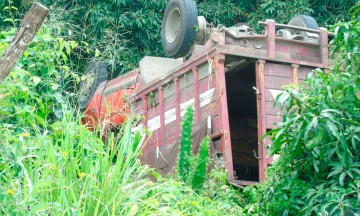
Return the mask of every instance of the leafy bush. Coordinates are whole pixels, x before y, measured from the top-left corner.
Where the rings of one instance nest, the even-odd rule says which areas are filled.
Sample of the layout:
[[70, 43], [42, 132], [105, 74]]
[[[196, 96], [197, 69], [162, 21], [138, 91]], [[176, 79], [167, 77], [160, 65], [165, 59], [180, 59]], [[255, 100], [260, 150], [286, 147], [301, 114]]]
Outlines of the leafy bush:
[[308, 0], [286, 1], [278, 0], [260, 0], [257, 10], [262, 12], [260, 13], [250, 13], [247, 20], [249, 24], [258, 30], [261, 28], [256, 24], [260, 21], [264, 21], [267, 19], [273, 19], [279, 23], [288, 23], [292, 17], [299, 14], [310, 15], [313, 11], [310, 6], [310, 1]]
[[205, 181], [209, 156], [209, 145], [210, 139], [207, 135], [202, 141], [200, 145], [200, 149], [195, 167], [194, 175], [192, 179], [192, 188], [195, 189], [201, 189]]
[[205, 137], [200, 144], [200, 148], [198, 156], [193, 155], [191, 151], [192, 147], [192, 134], [193, 112], [192, 106], [188, 107], [184, 116], [184, 120], [182, 124], [182, 128], [180, 145], [179, 162], [179, 174], [182, 181], [186, 183], [189, 182], [191, 183], [193, 189], [201, 189], [205, 181], [209, 156], [209, 145], [210, 139], [209, 137]]
[[328, 73], [318, 69], [311, 73], [307, 77], [299, 87], [289, 87], [281, 95], [276, 98], [276, 104], [285, 109], [283, 120], [276, 128], [269, 132], [272, 136], [273, 144], [270, 148], [270, 156], [279, 152], [280, 158], [267, 173], [267, 180], [256, 189], [248, 189], [248, 196], [255, 194], [258, 200], [258, 211], [267, 215], [296, 215], [300, 214], [307, 215], [323, 214], [334, 215], [344, 215], [358, 213], [360, 209], [360, 156], [359, 152], [360, 132], [360, 117], [359, 113], [360, 101], [360, 60], [359, 45], [360, 35], [359, 28], [360, 24], [359, 19], [360, 3], [351, 9], [351, 21], [338, 24], [336, 30], [337, 35], [332, 44], [335, 62], [332, 70]]
[[[190, 105], [185, 112], [181, 135], [179, 159], [179, 168], [178, 175], [172, 176], [172, 178], [179, 178], [185, 185], [190, 185], [195, 192], [201, 196], [207, 197], [216, 202], [222, 202], [221, 208], [225, 207], [230, 209], [230, 212], [225, 213], [231, 215], [243, 215], [243, 207], [245, 201], [241, 195], [239, 189], [227, 185], [227, 174], [223, 167], [222, 161], [212, 160], [212, 168], [208, 170], [209, 154], [209, 147], [210, 139], [207, 135], [201, 142], [199, 152], [197, 155], [192, 154], [192, 141], [191, 137], [192, 133], [193, 109]], [[177, 169], [175, 173], [177, 174]]]
[[[69, 56], [73, 49], [77, 48], [77, 43], [73, 41], [66, 41], [60, 37], [52, 37], [48, 31], [48, 28], [44, 27], [39, 32], [30, 45], [17, 65], [10, 74], [10, 75], [2, 84], [3, 88], [0, 88], [1, 102], [1, 110], [0, 123], [6, 123], [10, 128], [14, 122], [19, 130], [27, 131], [38, 126], [45, 130], [47, 129], [47, 123], [62, 116], [62, 105], [66, 99], [66, 96], [72, 96], [71, 87], [80, 80], [79, 76], [72, 70], [72, 65], [69, 60]], [[8, 31], [0, 31], [0, 53], [3, 53], [7, 47], [15, 32], [14, 27]]]
[[192, 133], [193, 112], [193, 111], [192, 107], [188, 107], [184, 116], [184, 120], [182, 124], [182, 128], [180, 145], [179, 162], [179, 172], [181, 179], [185, 182], [186, 182], [189, 175], [190, 167], [190, 163], [191, 149], [192, 137], [191, 139]]

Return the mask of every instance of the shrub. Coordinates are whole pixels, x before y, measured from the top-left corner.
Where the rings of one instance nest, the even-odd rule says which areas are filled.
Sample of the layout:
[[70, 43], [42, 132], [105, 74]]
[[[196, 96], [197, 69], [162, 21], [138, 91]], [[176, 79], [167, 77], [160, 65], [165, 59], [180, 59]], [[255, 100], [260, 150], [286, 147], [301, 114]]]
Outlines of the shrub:
[[360, 138], [360, 117], [359, 113], [360, 101], [359, 69], [360, 65], [359, 42], [360, 38], [359, 25], [360, 3], [350, 10], [352, 19], [348, 22], [338, 24], [336, 28], [336, 37], [332, 42], [334, 61], [333, 69], [328, 73], [318, 69], [308, 75], [300, 86], [287, 88], [282, 94], [277, 97], [275, 103], [285, 110], [282, 123], [277, 124], [277, 128], [269, 132], [272, 136], [273, 143], [269, 152], [270, 156], [276, 153], [280, 153], [280, 158], [267, 173], [267, 180], [253, 191], [249, 188], [248, 195], [256, 194], [259, 199], [257, 206], [259, 213], [270, 215], [296, 215], [300, 214], [307, 215], [323, 214], [334, 215], [354, 214], [360, 211], [360, 168], [359, 142]]
[[182, 128], [180, 144], [179, 163], [179, 174], [182, 181], [186, 183], [190, 182], [193, 189], [201, 189], [204, 183], [206, 176], [209, 154], [209, 145], [210, 139], [208, 136], [203, 139], [200, 144], [199, 154], [196, 156], [191, 153], [192, 147], [192, 134], [193, 112], [193, 107], [188, 107], [184, 116], [184, 120], [182, 124]]

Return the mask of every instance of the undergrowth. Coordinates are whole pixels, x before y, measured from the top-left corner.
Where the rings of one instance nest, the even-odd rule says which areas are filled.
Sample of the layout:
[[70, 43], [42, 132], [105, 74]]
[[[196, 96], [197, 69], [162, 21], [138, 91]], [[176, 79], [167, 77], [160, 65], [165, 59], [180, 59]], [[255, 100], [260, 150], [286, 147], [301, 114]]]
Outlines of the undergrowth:
[[[337, 35], [332, 45], [334, 52], [333, 68], [329, 74], [319, 70], [311, 73], [301, 85], [286, 89], [275, 101], [285, 109], [283, 120], [271, 133], [273, 144], [270, 148], [270, 154], [279, 153], [281, 157], [267, 171], [267, 179], [262, 183], [248, 187], [243, 191], [235, 190], [226, 183], [227, 173], [216, 166], [204, 176], [206, 152], [207, 139], [202, 145], [200, 158], [189, 153], [189, 137], [192, 128], [187, 126], [186, 148], [182, 154], [180, 177], [164, 178], [149, 167], [141, 165], [137, 157], [141, 151], [144, 132], [131, 134], [131, 120], [123, 125], [118, 136], [111, 134], [105, 142], [81, 124], [81, 115], [71, 108], [77, 98], [72, 89], [81, 79], [71, 56], [78, 51], [78, 43], [59, 36], [48, 26], [43, 27], [9, 77], [0, 84], [0, 182], [0, 215], [226, 215], [354, 215], [360, 212], [360, 177], [359, 144], [360, 140], [359, 117], [360, 84], [359, 79], [359, 15], [360, 9], [359, 4], [351, 9], [349, 22], [339, 23], [336, 28]], [[6, 49], [15, 29], [0, 32], [0, 53]], [[148, 176], [154, 176], [157, 182], [149, 181]], [[17, 20], [10, 20], [14, 26]]]
[[207, 136], [201, 141], [198, 155], [194, 155], [192, 152], [193, 149], [192, 142], [193, 113], [194, 113], [193, 109], [190, 105], [186, 111], [184, 116], [184, 120], [182, 124], [182, 127], [180, 143], [179, 163], [179, 173], [180, 177], [184, 183], [192, 184], [192, 188], [198, 191], [202, 188], [206, 178], [206, 174], [208, 169], [209, 151], [210, 138]]
[[[0, 148], [0, 215], [218, 215], [224, 211], [231, 215], [238, 215], [243, 210], [237, 201], [236, 191], [226, 185], [226, 176], [221, 169], [212, 171], [212, 181], [197, 192], [177, 178], [163, 178], [152, 169], [141, 164], [137, 158], [141, 151], [144, 133], [131, 134], [131, 119], [120, 128], [120, 135], [109, 134], [107, 141], [103, 141], [96, 132], [91, 132], [81, 124], [82, 116], [71, 107], [77, 96], [69, 91], [66, 83], [79, 81], [80, 77], [76, 71], [72, 70], [72, 62], [68, 60], [72, 50], [76, 48], [76, 43], [51, 35], [45, 25], [38, 34], [23, 57], [7, 79], [0, 84], [0, 138], [2, 142]], [[5, 49], [14, 31], [1, 31], [0, 52]], [[149, 180], [149, 175], [158, 179], [154, 182]]]
[[360, 3], [350, 10], [351, 21], [343, 23], [338, 23], [335, 27], [336, 37], [331, 43], [333, 57], [331, 70], [327, 72], [318, 68], [308, 75], [301, 85], [287, 87], [276, 99], [275, 104], [280, 106], [284, 111], [282, 122], [278, 123], [276, 128], [269, 132], [273, 143], [270, 147], [269, 152], [270, 156], [276, 153], [280, 154], [280, 158], [267, 171], [267, 179], [261, 184], [247, 188], [245, 192], [251, 204], [245, 207], [245, 211], [252, 214], [267, 215], [360, 215], [360, 156], [359, 152], [360, 134], [360, 120], [359, 116], [360, 100], [360, 54], [359, 50], [360, 30]]

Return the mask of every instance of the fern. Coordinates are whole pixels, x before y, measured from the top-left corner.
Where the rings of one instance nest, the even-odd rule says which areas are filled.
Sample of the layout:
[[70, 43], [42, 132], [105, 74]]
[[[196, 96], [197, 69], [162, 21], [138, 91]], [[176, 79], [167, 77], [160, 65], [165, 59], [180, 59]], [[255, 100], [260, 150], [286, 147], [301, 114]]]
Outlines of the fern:
[[198, 157], [198, 161], [197, 165], [195, 169], [194, 175], [192, 181], [192, 188], [195, 189], [201, 189], [205, 180], [206, 175], [207, 165], [209, 154], [209, 143], [210, 139], [209, 136], [207, 136], [202, 140]]
[[190, 166], [189, 158], [191, 154], [191, 139], [192, 131], [193, 113], [193, 109], [192, 107], [188, 107], [185, 114], [182, 129], [180, 145], [179, 166], [180, 176], [185, 183], [186, 180], [189, 172]]

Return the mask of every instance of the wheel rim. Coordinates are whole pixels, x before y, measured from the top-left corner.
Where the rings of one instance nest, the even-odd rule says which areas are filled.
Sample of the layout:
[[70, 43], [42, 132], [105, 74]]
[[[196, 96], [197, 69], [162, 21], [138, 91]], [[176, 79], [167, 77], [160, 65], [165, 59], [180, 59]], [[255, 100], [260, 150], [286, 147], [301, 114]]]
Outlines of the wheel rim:
[[169, 43], [173, 43], [175, 41], [179, 34], [180, 28], [181, 19], [181, 15], [179, 10], [178, 8], [174, 8], [170, 13], [170, 14], [168, 17], [165, 28], [165, 34], [166, 38]]

